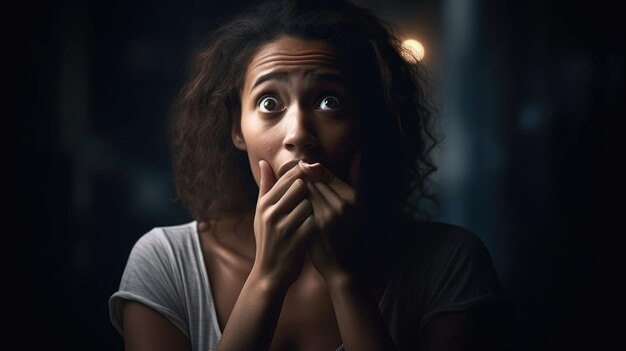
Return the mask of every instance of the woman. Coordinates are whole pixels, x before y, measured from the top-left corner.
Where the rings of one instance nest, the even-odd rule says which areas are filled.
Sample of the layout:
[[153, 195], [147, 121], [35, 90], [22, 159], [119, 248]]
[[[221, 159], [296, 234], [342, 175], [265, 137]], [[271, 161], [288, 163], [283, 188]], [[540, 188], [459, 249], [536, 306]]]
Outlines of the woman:
[[185, 224], [151, 229], [133, 246], [119, 290], [110, 299], [111, 320], [125, 339], [126, 349], [175, 350], [450, 350], [487, 349], [496, 347], [501, 287], [485, 246], [473, 233], [456, 226], [412, 219], [417, 207], [412, 195], [417, 188], [418, 198], [426, 196], [426, 179], [434, 170], [429, 154], [434, 144], [419, 65], [413, 67], [402, 59], [397, 42], [387, 25], [366, 10], [343, 1], [279, 1], [264, 4], [221, 27], [212, 36], [209, 46], [198, 53], [194, 72], [177, 101], [172, 127], [172, 146], [177, 190], [195, 220]]

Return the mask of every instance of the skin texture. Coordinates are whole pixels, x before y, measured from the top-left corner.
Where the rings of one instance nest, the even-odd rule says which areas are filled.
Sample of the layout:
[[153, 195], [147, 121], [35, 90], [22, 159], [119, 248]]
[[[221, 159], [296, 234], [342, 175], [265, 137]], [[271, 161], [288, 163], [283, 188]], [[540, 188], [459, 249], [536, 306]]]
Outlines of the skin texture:
[[[285, 37], [263, 47], [252, 60], [248, 69], [241, 97], [242, 106], [241, 123], [233, 125], [233, 141], [236, 147], [247, 152], [254, 179], [260, 185], [260, 169], [257, 161], [262, 159], [268, 162], [278, 179], [278, 170], [288, 161], [296, 159], [307, 159], [310, 163], [321, 162], [334, 173], [356, 186], [356, 179], [346, 180], [349, 163], [359, 150], [360, 121], [356, 105], [350, 93], [344, 84], [332, 80], [315, 82], [312, 74], [334, 74], [341, 77], [341, 64], [336, 57], [332, 48], [324, 42], [299, 40], [293, 38]], [[288, 74], [288, 80], [284, 82], [281, 78], [267, 80], [255, 86], [257, 80], [267, 74], [282, 72]], [[268, 103], [276, 103], [277, 107], [274, 112], [266, 112], [257, 105], [263, 96]], [[328, 96], [340, 99], [342, 107], [333, 109], [326, 103], [320, 100]]]
[[[337, 308], [337, 304], [328, 303], [328, 296], [333, 297], [331, 285], [337, 287], [337, 297], [345, 298], [355, 293], [351, 280], [350, 263], [339, 259], [355, 239], [358, 229], [360, 210], [357, 193], [360, 150], [360, 121], [354, 101], [342, 81], [341, 64], [330, 46], [323, 42], [315, 42], [286, 37], [262, 47], [250, 63], [241, 97], [242, 107], [241, 123], [233, 127], [233, 141], [236, 147], [247, 152], [254, 177], [260, 189], [254, 223], [256, 257], [250, 274], [234, 307], [218, 348], [222, 350], [245, 349], [269, 345], [284, 296], [295, 281], [300, 280], [304, 285], [319, 286], [319, 295], [294, 306], [290, 316], [305, 316], [300, 306], [308, 305], [313, 298], [327, 303], [321, 306], [333, 306], [341, 337], [348, 348], [351, 339], [355, 348], [385, 349], [391, 342], [379, 315], [372, 313], [373, 300], [359, 301], [368, 318], [354, 324], [355, 313]], [[288, 161], [304, 158], [314, 166], [299, 165], [282, 174]], [[353, 337], [359, 325], [372, 332], [370, 339]], [[300, 349], [316, 349], [310, 336], [308, 344], [297, 340]], [[319, 334], [316, 339], [333, 340], [329, 336], [336, 335], [336, 331], [327, 334]], [[243, 299], [250, 292], [250, 297], [269, 296], [265, 301]], [[302, 269], [309, 260], [315, 269]], [[331, 312], [322, 319], [333, 319]], [[307, 299], [296, 295], [295, 301]], [[342, 343], [335, 339], [334, 348]], [[272, 74], [274, 79], [262, 80]], [[298, 338], [288, 334], [287, 339]], [[323, 284], [328, 292], [324, 293]]]
[[[360, 121], [354, 101], [342, 80], [341, 64], [330, 46], [324, 42], [284, 37], [261, 48], [249, 65], [241, 98], [242, 104], [241, 123], [233, 128], [233, 141], [236, 147], [247, 152], [255, 179], [260, 186], [260, 160], [271, 168], [268, 179], [272, 184], [282, 175], [278, 172], [290, 160], [304, 159], [317, 166], [303, 169], [312, 182], [291, 184], [301, 190], [293, 190], [295, 194], [303, 194], [291, 203], [290, 197], [286, 197], [287, 207], [278, 211], [283, 213], [302, 208], [303, 218], [315, 211], [313, 218], [318, 229], [328, 232], [328, 224], [337, 225], [337, 212], [341, 212], [344, 228], [360, 222], [348, 207], [356, 205], [359, 174], [360, 142]], [[322, 249], [329, 246], [329, 235], [315, 236], [312, 245], [312, 260], [321, 275], [344, 273], [332, 251]], [[279, 201], [279, 195], [268, 189], [270, 193], [259, 201], [268, 201], [273, 204]], [[312, 179], [315, 174], [328, 175], [328, 179]], [[347, 237], [343, 239], [345, 247], [356, 239]], [[262, 81], [264, 76], [278, 74], [277, 78]], [[317, 80], [316, 77], [331, 76], [335, 79]], [[335, 172], [345, 179], [349, 184], [334, 176]], [[341, 247], [336, 247], [334, 252], [347, 252]], [[332, 228], [336, 231], [345, 232], [342, 228]], [[301, 205], [295, 206], [300, 199]]]
[[[396, 350], [377, 307], [393, 266], [395, 253], [382, 250], [368, 252], [355, 249], [362, 219], [359, 195], [359, 162], [361, 157], [360, 120], [357, 106], [345, 85], [341, 83], [341, 63], [330, 46], [323, 42], [283, 37], [259, 49], [249, 65], [241, 97], [241, 119], [232, 128], [233, 145], [247, 153], [252, 173], [260, 189], [255, 212], [238, 214], [216, 221], [210, 228], [199, 222], [200, 240], [216, 306], [219, 326], [223, 334], [217, 350], [335, 350], [343, 343], [347, 350]], [[161, 315], [138, 303], [126, 303], [124, 311], [125, 342], [127, 350], [189, 350], [189, 343], [181, 332]], [[439, 315], [426, 326], [420, 337], [421, 350], [457, 350], [482, 349], [480, 341], [468, 335], [483, 335], [480, 310]], [[289, 161], [303, 159], [314, 166], [300, 163], [285, 168]], [[273, 78], [254, 84], [269, 73]], [[315, 74], [328, 77], [333, 79], [314, 79]]]

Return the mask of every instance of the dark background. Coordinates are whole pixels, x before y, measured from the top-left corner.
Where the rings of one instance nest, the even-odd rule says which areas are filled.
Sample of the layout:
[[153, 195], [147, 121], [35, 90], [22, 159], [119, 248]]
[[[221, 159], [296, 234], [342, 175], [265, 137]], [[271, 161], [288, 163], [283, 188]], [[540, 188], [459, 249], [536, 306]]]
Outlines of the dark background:
[[[442, 148], [437, 182], [443, 205], [436, 219], [466, 227], [484, 239], [515, 310], [510, 349], [535, 350], [576, 347], [595, 348], [606, 346], [621, 332], [620, 323], [608, 319], [620, 315], [618, 285], [623, 279], [615, 238], [624, 233], [609, 221], [616, 216], [610, 204], [617, 199], [616, 170], [620, 168], [617, 119], [624, 117], [624, 27], [616, 6], [606, 1], [497, 1], [493, 0], [393, 1], [357, 1], [397, 24], [403, 35], [418, 38], [426, 48], [425, 64], [431, 71], [448, 147]], [[12, 21], [4, 31], [17, 50], [3, 49], [9, 77], [16, 78], [4, 98], [15, 105], [14, 126], [5, 128], [9, 165], [7, 238], [6, 311], [11, 311], [12, 337], [28, 346], [44, 344], [51, 350], [122, 350], [122, 340], [109, 322], [107, 300], [116, 289], [133, 243], [154, 226], [176, 225], [192, 220], [174, 199], [165, 126], [170, 105], [185, 79], [188, 59], [212, 28], [250, 2], [232, 1], [87, 1], [33, 2], [4, 13]]]

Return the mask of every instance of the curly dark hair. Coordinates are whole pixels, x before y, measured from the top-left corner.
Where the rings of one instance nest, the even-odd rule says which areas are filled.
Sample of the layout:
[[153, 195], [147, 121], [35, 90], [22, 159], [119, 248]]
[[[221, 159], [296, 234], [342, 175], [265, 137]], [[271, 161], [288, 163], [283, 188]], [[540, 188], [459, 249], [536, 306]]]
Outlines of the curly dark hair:
[[378, 218], [384, 210], [412, 217], [422, 214], [419, 204], [421, 199], [429, 199], [439, 207], [438, 195], [427, 192], [430, 175], [437, 170], [430, 153], [438, 143], [433, 107], [428, 98], [426, 72], [422, 64], [412, 64], [403, 59], [401, 43], [394, 33], [393, 25], [375, 16], [371, 11], [342, 0], [282, 0], [265, 2], [223, 25], [213, 32], [206, 47], [196, 53], [190, 78], [181, 91], [173, 107], [170, 123], [170, 139], [177, 195], [197, 221], [209, 222], [225, 215], [255, 210], [258, 193], [246, 153], [233, 147], [230, 128], [241, 116], [240, 96], [249, 62], [260, 47], [285, 35], [307, 40], [323, 40], [331, 44], [341, 58], [350, 63], [345, 69], [349, 85], [362, 112], [363, 130], [362, 189], [363, 199], [374, 199]]

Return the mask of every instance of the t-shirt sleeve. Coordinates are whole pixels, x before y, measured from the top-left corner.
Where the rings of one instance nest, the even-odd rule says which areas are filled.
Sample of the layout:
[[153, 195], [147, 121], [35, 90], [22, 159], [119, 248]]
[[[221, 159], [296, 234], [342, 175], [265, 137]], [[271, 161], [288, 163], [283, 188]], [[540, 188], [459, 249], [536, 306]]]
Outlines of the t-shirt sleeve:
[[424, 275], [426, 288], [425, 293], [423, 316], [420, 322], [420, 329], [434, 317], [444, 312], [460, 311], [471, 308], [484, 303], [500, 303], [505, 302], [504, 292], [489, 253], [483, 242], [474, 233], [459, 227], [455, 230], [449, 231], [436, 239], [438, 249], [429, 250], [430, 256], [428, 273]]
[[130, 254], [120, 283], [119, 290], [112, 295], [109, 300], [109, 311], [111, 322], [123, 337], [122, 310], [125, 300], [132, 300], [143, 304], [153, 309], [165, 317], [189, 337], [188, 327], [185, 322], [183, 305], [181, 301], [179, 289], [181, 285], [176, 283], [180, 279], [171, 248], [167, 244], [163, 230], [159, 228], [155, 228], [142, 236], [133, 247]]

